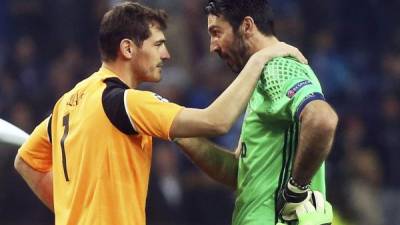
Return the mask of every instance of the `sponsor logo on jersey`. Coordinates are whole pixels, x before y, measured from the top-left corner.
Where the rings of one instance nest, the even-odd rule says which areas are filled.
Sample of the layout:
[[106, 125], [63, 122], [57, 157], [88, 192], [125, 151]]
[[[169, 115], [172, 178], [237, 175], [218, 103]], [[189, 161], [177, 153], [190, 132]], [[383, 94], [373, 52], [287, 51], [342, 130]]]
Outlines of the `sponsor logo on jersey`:
[[299, 82], [293, 86], [289, 89], [286, 95], [287, 97], [292, 98], [299, 90], [305, 86], [312, 84], [311, 81], [307, 80], [306, 80]]

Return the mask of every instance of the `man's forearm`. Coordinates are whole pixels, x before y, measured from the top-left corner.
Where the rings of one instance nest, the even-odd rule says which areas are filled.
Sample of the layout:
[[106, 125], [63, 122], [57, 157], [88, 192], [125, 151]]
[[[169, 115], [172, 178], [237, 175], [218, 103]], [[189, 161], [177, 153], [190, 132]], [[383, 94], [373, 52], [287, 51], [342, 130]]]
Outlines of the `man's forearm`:
[[238, 76], [222, 94], [208, 107], [204, 111], [208, 114], [204, 116], [213, 120], [212, 124], [219, 124], [218, 126], [223, 128], [224, 133], [230, 130], [231, 127], [238, 118], [245, 108], [249, 100], [258, 81], [264, 65], [266, 61], [255, 60], [254, 58], [250, 58], [250, 59]]
[[19, 173], [26, 182], [31, 189], [35, 194], [50, 210], [54, 212], [53, 195], [53, 183], [52, 185], [53, 180], [52, 171], [46, 172], [40, 172], [33, 169], [27, 164], [18, 156], [15, 162], [15, 167]]
[[38, 197], [50, 210], [54, 212], [53, 192], [53, 184], [52, 186], [53, 179], [53, 175], [52, 171], [45, 173], [42, 178], [38, 181], [36, 190], [34, 190], [35, 193]]
[[336, 113], [325, 103], [316, 101], [310, 103], [304, 110], [301, 117], [301, 124], [299, 142], [295, 159], [292, 175], [295, 181], [301, 185], [304, 185], [310, 183], [312, 178], [329, 154], [332, 146], [338, 119]]
[[243, 112], [258, 81], [265, 62], [251, 58], [239, 75], [223, 93], [208, 107], [204, 109], [200, 109], [184, 108], [176, 117], [171, 128], [171, 137], [205, 137], [222, 135], [228, 132], [241, 113]]
[[229, 186], [236, 190], [237, 178], [238, 161], [233, 152], [227, 151], [211, 142], [206, 139], [200, 138], [180, 138], [175, 141], [182, 149], [191, 160], [203, 171], [212, 178], [219, 182]]

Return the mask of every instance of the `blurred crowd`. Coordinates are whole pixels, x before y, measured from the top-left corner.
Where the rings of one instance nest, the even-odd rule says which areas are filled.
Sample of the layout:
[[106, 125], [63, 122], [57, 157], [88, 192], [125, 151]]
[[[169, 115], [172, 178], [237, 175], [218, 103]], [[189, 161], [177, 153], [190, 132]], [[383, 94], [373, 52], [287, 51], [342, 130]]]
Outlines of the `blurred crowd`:
[[[328, 197], [334, 205], [337, 220], [334, 225], [386, 225], [400, 224], [400, 175], [400, 66], [400, 1], [394, 0], [296, 0], [269, 0], [274, 7], [278, 36], [281, 40], [297, 46], [306, 56], [321, 82], [326, 98], [339, 113], [340, 123], [332, 152], [327, 164], [328, 170]], [[97, 47], [97, 31], [99, 22], [106, 9], [118, 1], [108, 0], [34, 0], [2, 0], [0, 8], [0, 117], [14, 123], [26, 131], [31, 132], [36, 124], [49, 115], [56, 100], [79, 81], [97, 70], [101, 64]], [[158, 84], [146, 84], [140, 88], [154, 91], [171, 101], [190, 107], [204, 107], [211, 103], [228, 85], [236, 77], [217, 57], [209, 54], [207, 27], [207, 20], [202, 10], [205, 0], [149, 0], [140, 2], [156, 7], [165, 9], [169, 14], [169, 26], [166, 32], [167, 44], [172, 56], [163, 71], [163, 81]], [[149, 190], [147, 215], [149, 225], [185, 224], [202, 225], [216, 225], [229, 224], [234, 202], [233, 191], [209, 179], [194, 166], [173, 144], [157, 140], [154, 146], [153, 165]], [[52, 215], [33, 195], [13, 169], [13, 160], [16, 152], [13, 148], [0, 150], [0, 224], [19, 225], [48, 225], [53, 223]], [[236, 147], [241, 127], [241, 120], [228, 135], [213, 140], [231, 150]]]

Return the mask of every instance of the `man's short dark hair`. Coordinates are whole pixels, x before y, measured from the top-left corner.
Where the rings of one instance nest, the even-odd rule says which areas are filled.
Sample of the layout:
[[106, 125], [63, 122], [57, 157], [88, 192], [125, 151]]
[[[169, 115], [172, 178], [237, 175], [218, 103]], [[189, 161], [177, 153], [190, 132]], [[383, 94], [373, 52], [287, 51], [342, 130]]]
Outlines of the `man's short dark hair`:
[[271, 6], [267, 0], [208, 0], [208, 4], [205, 8], [206, 14], [211, 14], [217, 16], [222, 16], [228, 21], [236, 32], [243, 21], [244, 17], [248, 16], [252, 17], [258, 29], [265, 35], [275, 35], [273, 14]]
[[121, 40], [126, 39], [124, 38], [131, 39], [138, 47], [142, 47], [143, 41], [150, 37], [150, 25], [158, 25], [161, 30], [165, 30], [167, 25], [166, 26], [167, 15], [164, 10], [153, 9], [134, 2], [124, 2], [114, 7], [103, 16], [100, 26], [99, 33], [99, 45], [101, 57], [103, 61], [111, 61], [116, 60]]

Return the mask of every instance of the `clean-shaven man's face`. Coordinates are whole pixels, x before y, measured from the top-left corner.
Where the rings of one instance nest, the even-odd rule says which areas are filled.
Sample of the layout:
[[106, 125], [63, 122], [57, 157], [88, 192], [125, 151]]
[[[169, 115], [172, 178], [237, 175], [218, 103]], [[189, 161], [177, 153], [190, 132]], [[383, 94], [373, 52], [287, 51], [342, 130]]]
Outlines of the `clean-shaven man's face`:
[[143, 82], [159, 82], [161, 79], [161, 72], [164, 61], [168, 60], [171, 57], [165, 44], [166, 40], [163, 31], [159, 29], [159, 27], [155, 25], [150, 25], [150, 30], [151, 34], [150, 37], [143, 41], [142, 46], [138, 50], [136, 55], [134, 56], [133, 67], [135, 70], [135, 74], [140, 75], [139, 79]]

